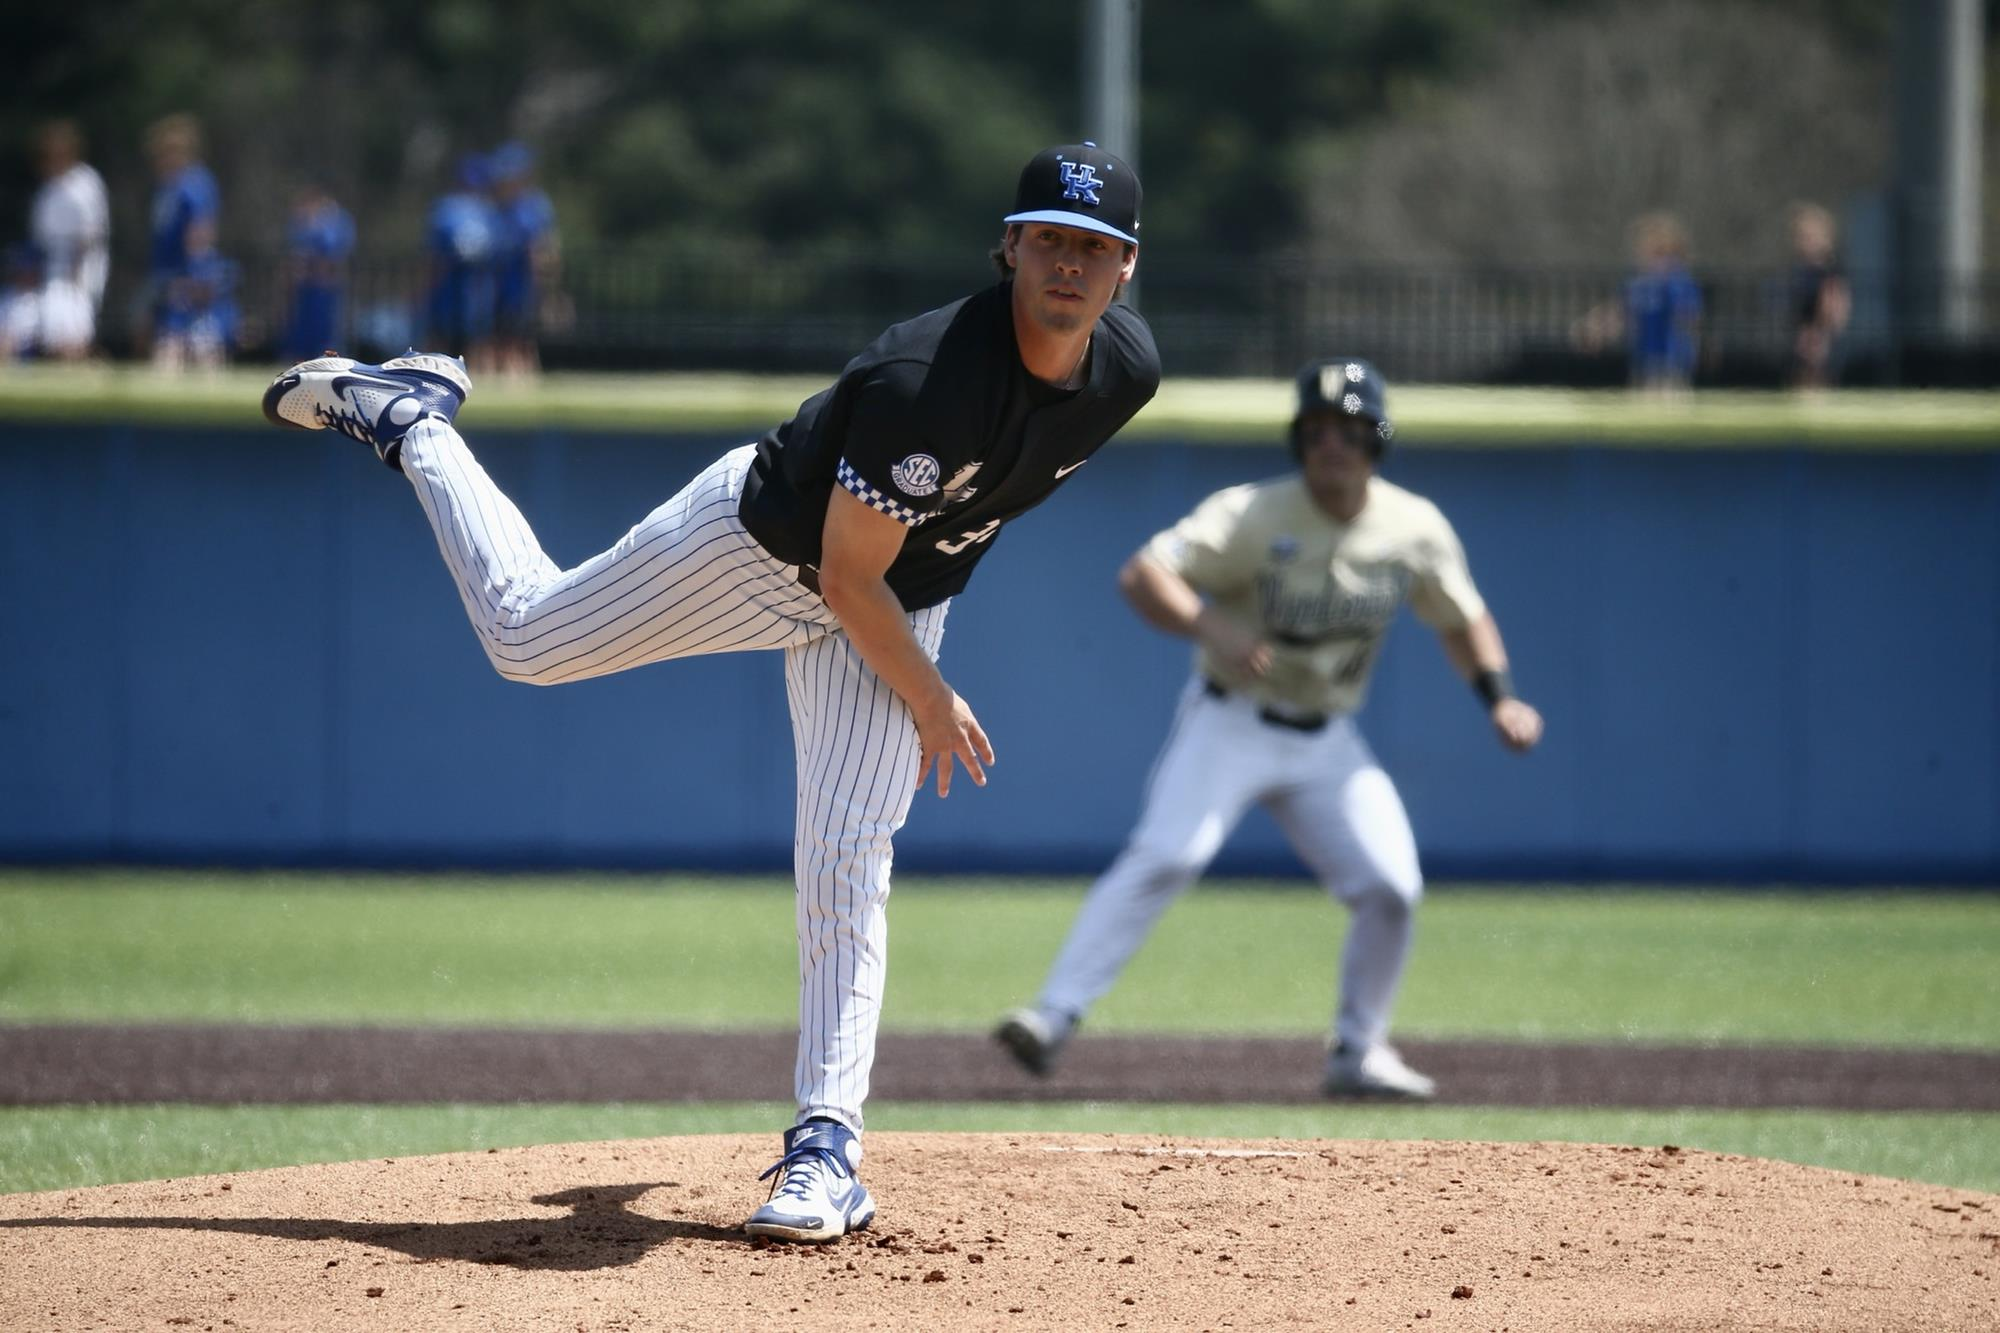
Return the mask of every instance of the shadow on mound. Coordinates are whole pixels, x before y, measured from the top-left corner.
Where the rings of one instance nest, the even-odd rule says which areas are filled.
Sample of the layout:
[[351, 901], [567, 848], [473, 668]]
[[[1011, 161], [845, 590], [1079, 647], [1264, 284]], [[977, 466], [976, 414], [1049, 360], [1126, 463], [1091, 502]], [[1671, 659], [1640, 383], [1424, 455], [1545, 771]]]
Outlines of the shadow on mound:
[[[280, 1327], [317, 1329], [816, 1328], [921, 1333], [942, 1329], [1392, 1328], [1649, 1330], [2000, 1329], [2000, 1285], [1990, 1280], [2000, 1205], [1996, 1195], [1671, 1146], [1427, 1141], [1180, 1139], [1162, 1135], [876, 1134], [870, 1145], [870, 1187], [889, 1205], [887, 1225], [828, 1247], [761, 1246], [707, 1220], [769, 1143], [762, 1133], [619, 1141], [259, 1171], [224, 1192], [213, 1179], [122, 1183], [49, 1194], [0, 1195], [0, 1286], [0, 1328]], [[311, 1220], [331, 1207], [367, 1220]]]
[[722, 1242], [750, 1249], [752, 1241], [738, 1229], [676, 1219], [661, 1219], [630, 1211], [628, 1205], [662, 1184], [655, 1183], [581, 1187], [533, 1197], [533, 1204], [572, 1209], [569, 1217], [508, 1219], [471, 1222], [358, 1222], [313, 1218], [102, 1217], [0, 1219], [0, 1228], [162, 1229], [233, 1233], [307, 1242], [342, 1240], [393, 1250], [420, 1260], [454, 1260], [531, 1270], [586, 1271], [631, 1265], [659, 1244], [675, 1240]]

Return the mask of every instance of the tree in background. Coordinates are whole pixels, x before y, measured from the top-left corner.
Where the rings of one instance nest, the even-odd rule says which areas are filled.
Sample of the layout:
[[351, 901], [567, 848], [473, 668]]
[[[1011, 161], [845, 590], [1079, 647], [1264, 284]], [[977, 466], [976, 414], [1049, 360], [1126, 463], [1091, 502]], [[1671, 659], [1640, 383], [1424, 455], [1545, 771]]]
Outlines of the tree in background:
[[[334, 26], [276, 0], [110, 1], [31, 14], [12, 34], [27, 59], [0, 91], [0, 131], [14, 132], [57, 110], [79, 113], [115, 176], [132, 176], [137, 128], [164, 109], [187, 106], [202, 116], [246, 241], [277, 233], [295, 175], [315, 174], [356, 204], [371, 237], [416, 230], [422, 206], [461, 152], [516, 137], [537, 145], [567, 230], [576, 242], [656, 240], [734, 252], [803, 245], [936, 247], [936, 237], [992, 217], [993, 184], [1027, 145], [1075, 133], [1082, 42], [1073, 0], [1026, 0], [1014, 6], [939, 7], [916, 0], [693, 0], [672, 4], [595, 0], [555, 10], [521, 0], [449, 0], [415, 9], [357, 0]], [[1493, 5], [1258, 0], [1241, 6], [1155, 6], [1144, 35], [1147, 166], [1155, 238], [1170, 245], [1208, 245], [1222, 235], [1251, 252], [1292, 241], [1303, 217], [1297, 144], [1304, 134], [1382, 114], [1403, 81], [1447, 73], [1508, 19], [1541, 11], [1546, 0], [1501, 0]]]
[[[244, 255], [278, 250], [293, 189], [311, 175], [352, 205], [366, 248], [417, 247], [426, 205], [461, 154], [519, 138], [535, 147], [569, 247], [644, 243], [715, 261], [879, 254], [892, 265], [997, 218], [995, 190], [1025, 147], [1078, 134], [1080, 16], [1073, 0], [1021, 0], [1009, 6], [937, 6], [922, 0], [586, 0], [555, 8], [519, 0], [448, 0], [417, 7], [353, 0], [330, 25], [318, 11], [266, 0], [103, 0], [13, 15], [0, 90], [0, 218], [23, 218], [35, 182], [24, 145], [33, 125], [55, 114], [79, 118], [112, 194], [118, 271], [130, 274], [146, 218], [140, 129], [165, 110], [192, 109], [208, 129], [210, 159], [231, 201], [222, 244]], [[1241, 259], [1286, 249], [1380, 261], [1618, 260], [1625, 223], [1642, 209], [1671, 204], [1702, 239], [1702, 262], [1781, 258], [1783, 202], [1797, 196], [1839, 201], [1882, 178], [1890, 15], [1864, 0], [1693, 0], [1661, 6], [1623, 0], [1249, 0], [1225, 6], [1158, 0], [1144, 10], [1141, 160], [1148, 185], [1146, 236], [1155, 251]], [[1990, 253], [2000, 253], [2000, 189], [1988, 190]], [[1985, 137], [1990, 160], [2000, 163], [2000, 122]]]
[[1882, 184], [1887, 170], [1889, 69], [1884, 49], [1864, 50], [1825, 17], [1776, 5], [1746, 5], [1707, 0], [1664, 6], [1622, 0], [1566, 15], [1499, 39], [1479, 71], [1454, 84], [1414, 90], [1400, 115], [1356, 133], [1324, 136], [1314, 149], [1309, 229], [1316, 252], [1420, 264], [1618, 262], [1631, 219], [1654, 208], [1672, 208], [1700, 239], [1699, 260], [1706, 265], [1753, 266], [1782, 262], [1787, 247], [1786, 206], [1796, 196], [1844, 200]]

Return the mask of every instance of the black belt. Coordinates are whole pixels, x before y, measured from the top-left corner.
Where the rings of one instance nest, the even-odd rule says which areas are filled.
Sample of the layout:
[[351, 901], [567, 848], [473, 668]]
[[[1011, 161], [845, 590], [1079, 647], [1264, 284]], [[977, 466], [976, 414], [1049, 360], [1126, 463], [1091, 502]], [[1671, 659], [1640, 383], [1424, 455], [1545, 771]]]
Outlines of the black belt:
[[810, 565], [802, 564], [797, 567], [796, 580], [800, 585], [816, 595], [821, 595], [819, 573], [817, 569]]
[[[1258, 718], [1267, 724], [1307, 733], [1315, 733], [1324, 729], [1333, 718], [1327, 714], [1295, 715], [1287, 714], [1266, 706], [1258, 710]], [[1219, 699], [1228, 697], [1231, 691], [1211, 678], [1203, 678], [1203, 690], [1208, 696]]]

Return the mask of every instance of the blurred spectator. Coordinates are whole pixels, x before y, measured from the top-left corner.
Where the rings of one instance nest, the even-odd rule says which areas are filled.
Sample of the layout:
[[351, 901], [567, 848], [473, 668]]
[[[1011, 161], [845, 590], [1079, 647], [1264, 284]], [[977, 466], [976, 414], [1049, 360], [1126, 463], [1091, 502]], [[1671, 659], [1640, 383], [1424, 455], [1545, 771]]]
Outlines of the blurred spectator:
[[235, 350], [240, 324], [235, 292], [238, 276], [236, 265], [211, 249], [190, 258], [182, 271], [167, 284], [166, 296], [158, 311], [153, 344], [153, 363], [164, 369], [221, 367]]
[[1701, 292], [1687, 268], [1688, 240], [1684, 229], [1676, 218], [1664, 212], [1644, 215], [1633, 225], [1633, 242], [1637, 271], [1626, 285], [1626, 327], [1632, 384], [1643, 389], [1664, 392], [1684, 391], [1691, 382], [1697, 351], [1702, 304]]
[[0, 365], [32, 358], [39, 350], [41, 334], [41, 298], [43, 263], [35, 248], [29, 245], [15, 245], [7, 248], [4, 255], [4, 283], [0, 285]]
[[490, 183], [489, 163], [478, 155], [467, 155], [459, 163], [457, 188], [435, 201], [426, 230], [431, 272], [428, 343], [439, 350], [463, 356], [475, 372], [491, 369], [494, 304], [494, 265], [499, 221], [486, 191]]
[[1686, 267], [1687, 241], [1685, 231], [1672, 215], [1663, 212], [1644, 215], [1631, 225], [1635, 270], [1626, 281], [1623, 302], [1594, 305], [1571, 325], [1571, 341], [1578, 350], [1598, 355], [1621, 340], [1626, 344], [1629, 381], [1634, 387], [1659, 392], [1683, 391], [1690, 385], [1697, 352], [1702, 302], [1701, 291]]
[[[156, 180], [151, 219], [150, 273], [147, 294], [156, 363], [175, 364], [186, 346], [160, 356], [157, 340], [167, 323], [170, 310], [177, 326], [184, 330], [203, 290], [212, 290], [215, 265], [208, 262], [216, 250], [219, 195], [214, 179], [202, 161], [199, 125], [191, 115], [173, 114], [158, 120], [146, 133], [146, 147]], [[207, 278], [186, 283], [198, 261], [208, 268]]]
[[543, 296], [557, 279], [559, 251], [553, 206], [545, 193], [533, 183], [533, 151], [516, 141], [498, 147], [489, 160], [497, 225], [495, 253], [495, 357], [498, 370], [507, 375], [529, 375], [540, 370], [538, 336]]
[[62, 359], [79, 359], [91, 352], [109, 266], [109, 208], [101, 175], [82, 160], [83, 136], [73, 121], [59, 120], [46, 123], [36, 135], [37, 164], [43, 183], [32, 201], [30, 234], [43, 262], [39, 338], [43, 354]]
[[289, 364], [345, 348], [342, 304], [348, 261], [355, 244], [355, 230], [351, 217], [318, 182], [308, 182], [296, 191], [287, 236], [286, 278], [289, 304], [281, 344], [282, 359]]
[[1837, 337], [1847, 324], [1851, 310], [1851, 292], [1837, 255], [1837, 229], [1830, 211], [1813, 203], [1798, 203], [1792, 207], [1790, 218], [1794, 258], [1789, 285], [1793, 333], [1792, 360], [1788, 379], [1795, 388], [1819, 390], [1830, 383]]

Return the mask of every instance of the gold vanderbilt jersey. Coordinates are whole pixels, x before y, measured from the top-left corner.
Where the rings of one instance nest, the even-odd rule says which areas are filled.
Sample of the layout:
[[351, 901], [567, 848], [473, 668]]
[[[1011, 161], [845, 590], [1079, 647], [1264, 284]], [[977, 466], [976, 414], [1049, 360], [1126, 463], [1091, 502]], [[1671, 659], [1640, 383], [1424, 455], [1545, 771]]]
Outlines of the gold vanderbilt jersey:
[[1366, 504], [1350, 524], [1336, 521], [1314, 503], [1302, 480], [1295, 476], [1220, 491], [1146, 546], [1146, 555], [1183, 576], [1195, 589], [1245, 624], [1260, 627], [1273, 652], [1268, 675], [1255, 681], [1232, 675], [1200, 650], [1197, 665], [1211, 680], [1289, 715], [1346, 714], [1359, 709], [1376, 656], [1399, 604], [1407, 600], [1418, 617], [1437, 630], [1463, 628], [1486, 612], [1453, 529], [1434, 503], [1378, 477], [1370, 479]]

